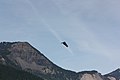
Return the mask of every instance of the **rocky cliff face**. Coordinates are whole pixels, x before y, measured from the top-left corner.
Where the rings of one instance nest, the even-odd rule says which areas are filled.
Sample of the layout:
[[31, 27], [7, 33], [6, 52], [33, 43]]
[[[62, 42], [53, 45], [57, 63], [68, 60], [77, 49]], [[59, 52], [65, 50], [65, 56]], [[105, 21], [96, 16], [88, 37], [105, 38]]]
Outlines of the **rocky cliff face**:
[[109, 80], [103, 76], [99, 73], [97, 71], [93, 70], [94, 71], [87, 71], [79, 72], [79, 80]]
[[114, 77], [110, 76], [109, 77], [107, 76], [103, 76], [99, 73], [96, 71], [86, 71], [77, 73], [75, 72], [63, 69], [53, 63], [40, 52], [29, 44], [28, 42], [3, 42], [1, 43], [0, 44], [0, 63], [2, 63], [2, 64], [11, 66], [15, 68], [24, 70], [32, 73], [45, 79], [50, 80], [114, 80]]
[[94, 74], [90, 74], [86, 73], [87, 74], [83, 74], [80, 80], [103, 80], [98, 73]]
[[55, 72], [49, 69], [47, 69], [48, 67], [51, 68], [52, 64], [45, 56], [32, 47], [29, 43], [25, 42], [24, 43], [18, 42], [19, 43], [12, 44], [10, 48], [9, 47], [9, 51], [12, 52], [8, 55], [7, 56], [9, 60], [10, 60], [16, 65], [20, 67], [24, 70], [27, 70], [38, 71], [42, 73], [46, 73], [44, 74], [49, 73], [51, 73]]

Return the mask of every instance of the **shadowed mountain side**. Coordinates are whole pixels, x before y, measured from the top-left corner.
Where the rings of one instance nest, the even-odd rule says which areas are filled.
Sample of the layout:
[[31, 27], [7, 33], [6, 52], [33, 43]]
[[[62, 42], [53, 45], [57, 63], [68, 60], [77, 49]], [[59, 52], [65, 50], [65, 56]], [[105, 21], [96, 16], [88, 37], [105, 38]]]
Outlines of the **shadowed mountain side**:
[[120, 68], [117, 69], [113, 71], [108, 74], [104, 75], [107, 77], [111, 79], [112, 80], [120, 80]]
[[7, 66], [0, 64], [0, 80], [43, 80], [43, 79], [30, 73], [20, 70], [18, 70], [12, 67], [8, 66]]

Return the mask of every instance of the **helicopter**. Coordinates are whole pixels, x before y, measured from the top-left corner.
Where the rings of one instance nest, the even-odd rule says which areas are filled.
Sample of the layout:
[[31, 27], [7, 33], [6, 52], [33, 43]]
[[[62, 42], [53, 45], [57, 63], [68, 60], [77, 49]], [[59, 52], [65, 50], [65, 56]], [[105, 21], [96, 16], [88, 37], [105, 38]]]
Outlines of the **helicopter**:
[[68, 47], [68, 44], [64, 41], [60, 43], [62, 44], [66, 47]]

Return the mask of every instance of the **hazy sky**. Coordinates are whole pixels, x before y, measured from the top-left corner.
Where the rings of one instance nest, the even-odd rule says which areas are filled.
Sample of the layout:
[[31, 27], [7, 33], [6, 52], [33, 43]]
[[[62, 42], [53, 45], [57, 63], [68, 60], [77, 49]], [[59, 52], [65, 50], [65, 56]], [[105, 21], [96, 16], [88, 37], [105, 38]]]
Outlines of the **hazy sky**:
[[[59, 66], [64, 68], [78, 72], [78, 71], [89, 70], [93, 70], [93, 69], [97, 70], [102, 73], [107, 73], [120, 67], [120, 48], [120, 1], [118, 0], [0, 0], [0, 41], [27, 41], [39, 50], [52, 61]], [[62, 44], [61, 46], [61, 41], [65, 41], [69, 44], [69, 48], [65, 48]]]

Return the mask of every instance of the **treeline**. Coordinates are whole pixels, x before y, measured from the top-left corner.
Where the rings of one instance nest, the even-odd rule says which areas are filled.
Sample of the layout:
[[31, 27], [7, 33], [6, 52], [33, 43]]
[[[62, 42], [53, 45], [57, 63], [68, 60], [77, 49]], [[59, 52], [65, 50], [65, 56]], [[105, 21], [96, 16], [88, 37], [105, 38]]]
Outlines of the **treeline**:
[[15, 69], [11, 67], [0, 64], [0, 80], [43, 80], [43, 79], [32, 74], [24, 71]]

